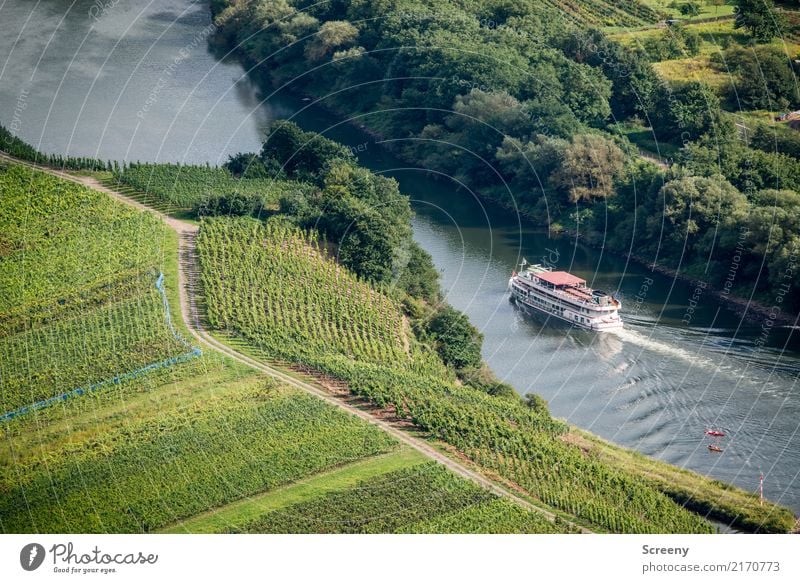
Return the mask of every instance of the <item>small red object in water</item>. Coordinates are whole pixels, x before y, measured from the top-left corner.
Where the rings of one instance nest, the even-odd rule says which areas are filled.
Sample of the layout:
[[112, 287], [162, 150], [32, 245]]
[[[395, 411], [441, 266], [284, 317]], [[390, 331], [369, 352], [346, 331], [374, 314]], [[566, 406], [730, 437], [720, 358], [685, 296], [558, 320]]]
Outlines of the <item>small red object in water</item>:
[[721, 431], [715, 430], [706, 430], [706, 435], [717, 437], [724, 437], [725, 433]]

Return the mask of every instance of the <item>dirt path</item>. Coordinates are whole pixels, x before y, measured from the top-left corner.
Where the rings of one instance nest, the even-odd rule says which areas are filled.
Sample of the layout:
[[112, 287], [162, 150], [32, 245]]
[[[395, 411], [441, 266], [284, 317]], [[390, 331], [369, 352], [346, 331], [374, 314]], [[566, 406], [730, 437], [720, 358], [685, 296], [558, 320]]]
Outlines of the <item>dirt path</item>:
[[[413, 448], [429, 458], [442, 464], [455, 473], [480, 485], [498, 495], [509, 499], [523, 507], [541, 514], [551, 521], [555, 520], [556, 515], [533, 504], [509, 491], [475, 471], [439, 451], [421, 439], [412, 436], [383, 419], [379, 419], [370, 413], [335, 397], [321, 388], [296, 378], [233, 349], [214, 338], [203, 328], [197, 301], [201, 296], [196, 246], [197, 226], [172, 218], [103, 185], [95, 177], [74, 175], [59, 170], [22, 161], [0, 152], [0, 158], [37, 169], [67, 180], [98, 190], [130, 206], [156, 215], [179, 234], [179, 301], [182, 318], [197, 341], [237, 361], [260, 371], [282, 382], [312, 394], [335, 406], [345, 410], [382, 429], [399, 441]], [[582, 533], [592, 532], [573, 523]]]

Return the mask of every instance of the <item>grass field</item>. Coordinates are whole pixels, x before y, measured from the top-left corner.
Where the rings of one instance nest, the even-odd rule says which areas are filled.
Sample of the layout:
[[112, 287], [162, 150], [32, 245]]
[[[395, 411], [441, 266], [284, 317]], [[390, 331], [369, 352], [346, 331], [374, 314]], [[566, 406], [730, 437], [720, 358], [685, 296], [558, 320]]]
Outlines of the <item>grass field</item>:
[[719, 18], [733, 15], [735, 6], [730, 2], [722, 1], [718, 3], [710, 2], [706, 0], [700, 0], [696, 3], [700, 6], [698, 14], [690, 17], [683, 15], [680, 9], [681, 1], [675, 2], [671, 0], [640, 0], [642, 4], [646, 5], [652, 9], [673, 18], [683, 19], [689, 21], [702, 20], [712, 18]]
[[[718, 54], [727, 46], [749, 46], [749, 36], [741, 30], [736, 30], [732, 19], [718, 21], [689, 23], [685, 29], [697, 32], [702, 40], [698, 55], [658, 62], [654, 63], [654, 67], [661, 76], [668, 81], [678, 83], [689, 80], [702, 81], [710, 85], [721, 93], [731, 90], [734, 79], [730, 73], [712, 61], [712, 55]], [[620, 30], [609, 35], [623, 44], [642, 47], [648, 38], [658, 37], [664, 33], [662, 28], [648, 28], [633, 30]], [[777, 39], [770, 44], [785, 52], [788, 56], [793, 58], [800, 53], [800, 46], [793, 37], [788, 37], [783, 39]]]

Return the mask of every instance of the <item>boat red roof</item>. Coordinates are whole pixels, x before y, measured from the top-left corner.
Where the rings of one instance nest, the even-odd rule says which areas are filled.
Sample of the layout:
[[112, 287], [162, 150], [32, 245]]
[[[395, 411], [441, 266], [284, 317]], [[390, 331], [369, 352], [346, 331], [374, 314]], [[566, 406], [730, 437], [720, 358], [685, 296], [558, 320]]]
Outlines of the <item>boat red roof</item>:
[[586, 284], [585, 280], [564, 271], [544, 271], [534, 274], [540, 279], [557, 286], [568, 285], [577, 285]]

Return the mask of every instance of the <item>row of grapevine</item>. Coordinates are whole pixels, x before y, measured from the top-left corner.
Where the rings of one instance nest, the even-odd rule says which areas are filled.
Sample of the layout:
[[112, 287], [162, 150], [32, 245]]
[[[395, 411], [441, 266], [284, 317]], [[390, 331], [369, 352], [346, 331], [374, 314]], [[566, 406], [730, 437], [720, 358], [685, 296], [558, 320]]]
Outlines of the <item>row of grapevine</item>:
[[395, 443], [386, 433], [311, 396], [284, 389], [262, 389], [263, 380], [256, 379], [238, 393], [194, 403], [191, 407], [161, 411], [143, 419], [136, 418], [93, 437], [49, 444], [50, 451], [42, 451], [0, 467], [0, 528], [5, 532], [147, 532], [222, 505], [364, 457], [383, 453], [395, 447]]
[[157, 361], [186, 352], [188, 348], [170, 333], [159, 293], [154, 288], [121, 301], [87, 311], [77, 317], [56, 320], [18, 334], [0, 338], [0, 368], [3, 378], [3, 390], [0, 396], [0, 412], [7, 411], [83, 386], [135, 370]]
[[524, 532], [555, 533], [564, 531], [534, 513], [508, 503], [504, 506], [496, 496], [468, 481], [449, 472], [433, 461], [361, 481], [353, 488], [333, 492], [323, 497], [300, 503], [268, 513], [231, 532], [265, 533], [383, 533], [425, 531], [441, 521], [443, 529], [434, 532]]
[[210, 196], [219, 196], [228, 195], [234, 192], [258, 197], [264, 207], [272, 206], [286, 187], [286, 183], [270, 179], [236, 178], [224, 167], [171, 164], [145, 164], [133, 163], [116, 172], [114, 177], [118, 182], [132, 187], [139, 191], [152, 196], [156, 201], [184, 208], [194, 207]]
[[57, 154], [43, 154], [11, 133], [8, 129], [0, 124], [0, 151], [4, 152], [19, 159], [68, 170], [112, 170], [117, 164], [110, 161], [104, 161], [90, 157], [83, 157], [65, 156]]
[[338, 353], [361, 361], [391, 363], [397, 366], [411, 367], [424, 359], [418, 350], [412, 350], [399, 305], [357, 278], [323, 254], [314, 236], [281, 224], [265, 223], [250, 219], [219, 219], [204, 220], [198, 242], [202, 279], [208, 307], [207, 318], [213, 328], [235, 331], [255, 344], [278, 356], [301, 362], [320, 354]]
[[184, 354], [190, 349], [170, 328], [163, 295], [154, 286], [163, 255], [164, 226], [150, 214], [133, 210], [98, 192], [16, 164], [0, 166], [0, 249], [0, 354], [0, 414], [114, 378]]
[[[539, 499], [601, 529], [617, 532], [711, 532], [711, 524], [675, 503], [663, 493], [622, 468], [604, 463], [563, 439], [567, 425], [519, 401], [497, 398], [454, 382], [445, 376], [405, 366], [409, 359], [397, 337], [401, 330], [399, 308], [382, 294], [361, 284], [315, 250], [312, 236], [284, 227], [247, 220], [217, 219], [203, 223], [199, 245], [209, 321], [213, 327], [235, 333], [271, 355], [293, 360], [346, 382], [352, 392], [409, 420], [435, 437], [454, 446], [476, 462], [508, 478]], [[394, 358], [385, 359], [376, 345], [384, 345]]]
[[663, 493], [622, 468], [602, 462], [561, 438], [568, 426], [543, 413], [535, 412], [520, 402], [500, 400], [469, 388], [453, 385], [434, 378], [399, 372], [388, 368], [326, 357], [316, 364], [317, 368], [348, 382], [352, 391], [383, 407], [391, 407], [440, 439], [456, 447], [476, 462], [508, 478], [537, 498], [600, 528], [615, 532], [711, 532], [712, 528], [706, 521], [675, 503]]
[[0, 166], [0, 244], [4, 250], [0, 258], [0, 280], [6, 284], [0, 298], [0, 315], [16, 310], [26, 314], [35, 306], [65, 302], [77, 294], [102, 286], [114, 287], [116, 281], [131, 274], [156, 273], [162, 258], [163, 225], [154, 216], [131, 209], [96, 191], [17, 165]]
[[496, 498], [453, 512], [431, 517], [423, 521], [412, 524], [399, 529], [399, 533], [430, 534], [450, 534], [465, 533], [488, 534], [532, 534], [545, 533], [554, 534], [572, 532], [564, 522], [552, 523], [540, 514], [525, 509], [507, 499]]
[[555, 11], [571, 18], [585, 26], [636, 27], [655, 24], [662, 17], [658, 12], [638, 0], [619, 0], [612, 2], [601, 0], [546, 0], [546, 3], [553, 7]]

